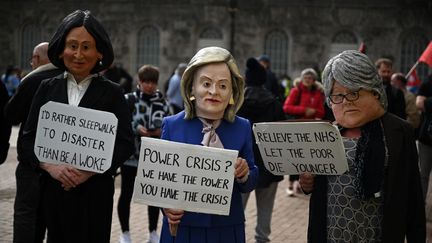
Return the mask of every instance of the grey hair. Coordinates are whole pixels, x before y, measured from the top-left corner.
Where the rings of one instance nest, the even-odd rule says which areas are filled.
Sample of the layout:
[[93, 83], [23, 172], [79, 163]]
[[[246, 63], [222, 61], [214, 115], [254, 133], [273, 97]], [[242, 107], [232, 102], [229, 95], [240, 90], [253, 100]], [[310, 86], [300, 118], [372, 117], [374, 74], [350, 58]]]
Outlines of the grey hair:
[[305, 75], [309, 75], [307, 74], [314, 76], [314, 80], [317, 80], [318, 76], [316, 71], [312, 68], [308, 68], [304, 69], [301, 73], [301, 79], [303, 79]]
[[371, 91], [379, 95], [380, 102], [384, 109], [387, 110], [387, 98], [381, 78], [380, 78], [374, 65], [366, 55], [356, 50], [347, 50], [335, 56], [328, 61], [322, 73], [322, 80], [324, 87], [324, 93], [327, 98], [326, 101], [329, 106], [330, 104], [329, 95], [330, 95], [335, 81], [347, 88], [354, 91], [361, 89]]

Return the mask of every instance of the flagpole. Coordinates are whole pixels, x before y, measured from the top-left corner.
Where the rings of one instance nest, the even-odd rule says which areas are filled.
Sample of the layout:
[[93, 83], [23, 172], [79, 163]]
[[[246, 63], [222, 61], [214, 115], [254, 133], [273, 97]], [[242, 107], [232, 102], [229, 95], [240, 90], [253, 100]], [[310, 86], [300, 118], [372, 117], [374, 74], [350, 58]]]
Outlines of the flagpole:
[[406, 75], [405, 78], [408, 79], [411, 73], [415, 70], [419, 63], [419, 61], [416, 61], [416, 62]]

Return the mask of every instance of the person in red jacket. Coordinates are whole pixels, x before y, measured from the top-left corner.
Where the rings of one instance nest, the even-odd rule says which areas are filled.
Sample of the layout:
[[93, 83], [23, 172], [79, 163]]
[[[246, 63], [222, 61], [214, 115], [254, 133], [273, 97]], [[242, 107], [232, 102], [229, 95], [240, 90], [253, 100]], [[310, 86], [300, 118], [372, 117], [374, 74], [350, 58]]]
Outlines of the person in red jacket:
[[291, 91], [289, 95], [285, 101], [283, 107], [284, 112], [290, 116], [294, 116], [301, 119], [320, 119], [324, 117], [324, 102], [325, 100], [321, 85], [316, 81], [317, 77], [317, 74], [315, 70], [311, 68], [307, 68], [301, 72], [301, 82], [296, 85]]
[[[291, 90], [289, 95], [284, 102], [283, 109], [288, 118], [301, 119], [321, 119], [324, 117], [325, 113], [324, 105], [325, 99], [321, 83], [317, 82], [317, 74], [315, 70], [311, 68], [306, 68], [301, 73], [300, 82]], [[299, 177], [298, 175], [289, 175], [289, 185], [286, 191], [289, 196], [295, 196], [295, 194], [300, 192], [300, 189], [298, 181]]]

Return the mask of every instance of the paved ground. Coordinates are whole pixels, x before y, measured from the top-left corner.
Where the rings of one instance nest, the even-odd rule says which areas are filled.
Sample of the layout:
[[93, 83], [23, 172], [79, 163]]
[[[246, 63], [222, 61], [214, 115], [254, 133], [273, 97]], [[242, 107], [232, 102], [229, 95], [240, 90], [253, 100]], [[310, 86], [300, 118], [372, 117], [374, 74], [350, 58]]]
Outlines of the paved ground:
[[[303, 195], [293, 198], [287, 197], [284, 190], [287, 186], [287, 180], [283, 180], [279, 185], [273, 214], [271, 239], [273, 243], [300, 242], [306, 242], [306, 236], [308, 209], [308, 197]], [[0, 166], [0, 243], [5, 243], [12, 242], [12, 231], [13, 203], [15, 195], [15, 178], [14, 173], [16, 165], [16, 140], [17, 128], [14, 128], [11, 140], [11, 148], [6, 162]], [[131, 234], [134, 242], [144, 242], [147, 238], [147, 206], [135, 203], [132, 203], [131, 216]], [[254, 195], [251, 195], [246, 211], [246, 235], [248, 243], [254, 242], [253, 238], [256, 219], [256, 210], [255, 206]], [[111, 242], [118, 242], [120, 231], [119, 221], [118, 220], [116, 206], [120, 190], [119, 179], [116, 182], [115, 201], [112, 226]]]

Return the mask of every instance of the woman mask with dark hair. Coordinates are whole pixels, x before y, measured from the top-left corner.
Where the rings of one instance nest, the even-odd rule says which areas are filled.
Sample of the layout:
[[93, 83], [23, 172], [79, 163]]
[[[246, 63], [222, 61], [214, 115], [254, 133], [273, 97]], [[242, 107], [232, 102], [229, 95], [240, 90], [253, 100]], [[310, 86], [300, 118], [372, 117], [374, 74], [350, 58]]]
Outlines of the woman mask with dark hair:
[[[134, 145], [130, 122], [130, 113], [121, 89], [119, 86], [99, 75], [98, 72], [107, 68], [113, 62], [113, 51], [110, 40], [102, 25], [95, 19], [89, 11], [76, 10], [64, 18], [49, 44], [48, 54], [52, 63], [65, 72], [61, 75], [42, 82], [34, 97], [28, 119], [25, 126], [23, 139], [24, 161], [43, 171], [41, 179], [43, 188], [41, 198], [48, 229], [48, 242], [109, 242], [113, 204], [114, 184], [113, 176], [116, 170], [134, 151]], [[51, 101], [113, 113], [118, 118], [118, 123], [111, 167], [102, 174], [81, 170], [66, 164], [50, 164], [38, 160], [33, 151], [40, 107]]]
[[[161, 242], [175, 242], [179, 243], [210, 242], [245, 242], [245, 218], [241, 198], [241, 192], [249, 192], [253, 190], [257, 182], [258, 170], [254, 163], [252, 147], [251, 127], [249, 121], [235, 115], [243, 103], [244, 87], [244, 81], [232, 56], [227, 50], [217, 47], [206, 47], [196, 53], [189, 63], [182, 77], [181, 84], [181, 90], [185, 106], [185, 110], [175, 115], [164, 119], [162, 127], [162, 139], [178, 142], [236, 150], [240, 152], [234, 167], [234, 174], [235, 180], [232, 195], [230, 214], [225, 216], [188, 212], [175, 209], [164, 209], [164, 217], [161, 235]], [[173, 238], [170, 234], [168, 225], [178, 225], [177, 237]]]
[[[74, 70], [78, 70], [78, 72], [88, 72], [87, 75], [91, 73], [93, 74], [106, 69], [112, 64], [114, 57], [113, 50], [110, 39], [104, 28], [92, 14], [88, 11], [77, 10], [65, 17], [49, 43], [48, 55], [51, 62], [56, 66], [62, 69], [66, 69], [70, 72], [74, 73]], [[84, 58], [90, 54], [90, 59], [87, 68], [76, 69], [72, 64], [72, 60], [68, 60], [68, 55], [76, 55], [76, 59]]]

